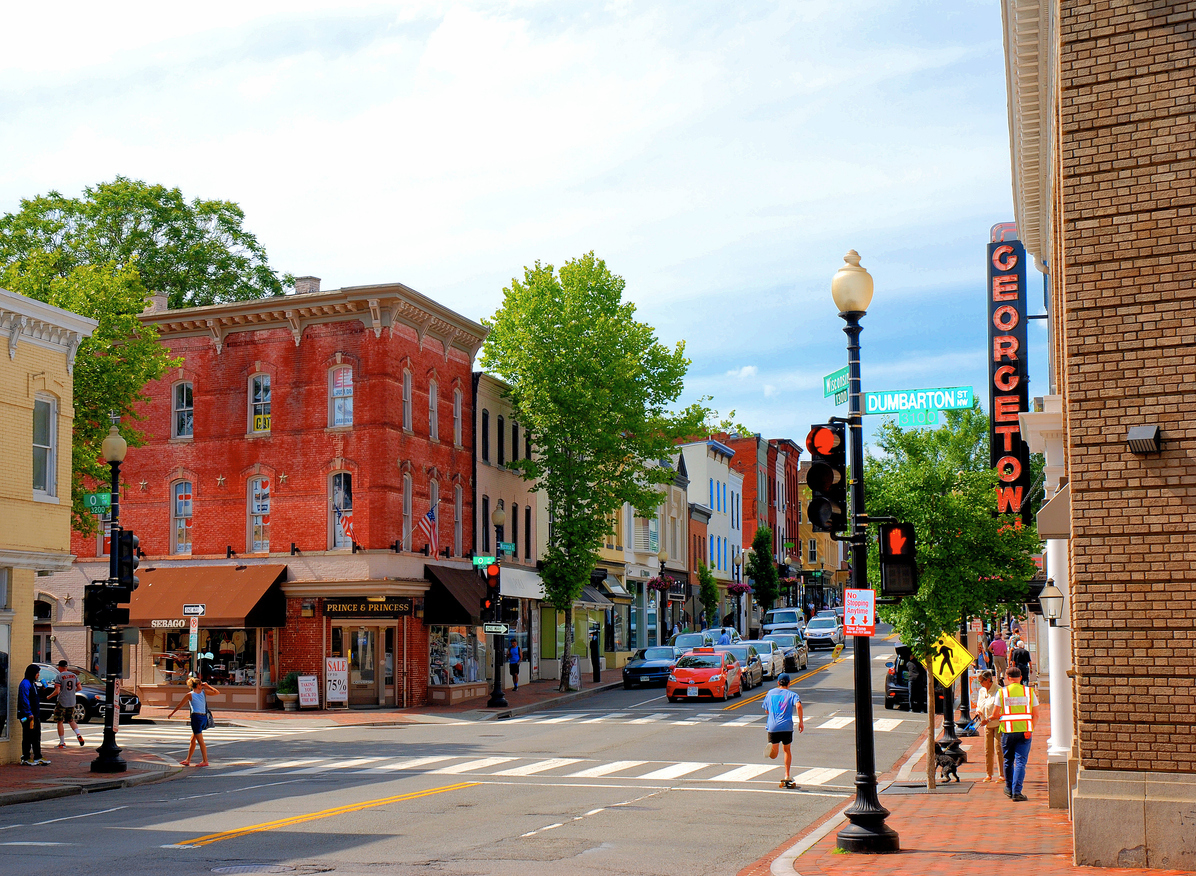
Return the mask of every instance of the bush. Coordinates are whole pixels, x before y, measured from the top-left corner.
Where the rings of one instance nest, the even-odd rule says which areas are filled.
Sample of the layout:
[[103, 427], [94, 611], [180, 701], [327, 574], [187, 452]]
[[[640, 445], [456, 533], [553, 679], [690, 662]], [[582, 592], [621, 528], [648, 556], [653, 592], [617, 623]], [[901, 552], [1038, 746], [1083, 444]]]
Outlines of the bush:
[[276, 689], [276, 693], [281, 694], [298, 694], [298, 685], [299, 673], [292, 671], [283, 678]]

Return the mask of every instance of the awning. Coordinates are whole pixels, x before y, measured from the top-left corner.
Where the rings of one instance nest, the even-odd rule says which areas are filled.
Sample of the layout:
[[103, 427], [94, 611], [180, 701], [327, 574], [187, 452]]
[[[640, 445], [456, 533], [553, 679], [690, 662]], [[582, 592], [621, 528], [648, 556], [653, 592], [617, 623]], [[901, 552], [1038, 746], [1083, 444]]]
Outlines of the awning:
[[157, 567], [138, 571], [139, 584], [130, 603], [130, 626], [145, 629], [167, 626], [168, 621], [178, 622], [184, 620], [183, 605], [204, 604], [205, 611], [198, 624], [206, 628], [235, 628], [280, 627], [286, 625], [286, 603], [280, 585], [286, 579], [287, 566], [277, 564], [254, 565], [234, 565]]
[[581, 596], [575, 600], [575, 604], [581, 605], [588, 608], [603, 609], [610, 607], [614, 604], [596, 589], [589, 585], [584, 585]]
[[507, 566], [500, 566], [500, 591], [502, 596], [535, 600], [545, 600], [545, 593], [543, 583], [540, 575], [535, 571]]
[[599, 592], [611, 599], [613, 601], [630, 603], [633, 601], [633, 597], [619, 581], [616, 577], [608, 574], [603, 582], [601, 583]]
[[486, 584], [474, 570], [440, 566], [424, 565], [425, 577], [432, 583], [425, 597], [424, 610], [424, 623], [430, 625], [480, 625], [481, 602], [485, 596]]
[[1062, 486], [1048, 502], [1041, 507], [1036, 518], [1039, 539], [1070, 539], [1071, 532], [1070, 483]]

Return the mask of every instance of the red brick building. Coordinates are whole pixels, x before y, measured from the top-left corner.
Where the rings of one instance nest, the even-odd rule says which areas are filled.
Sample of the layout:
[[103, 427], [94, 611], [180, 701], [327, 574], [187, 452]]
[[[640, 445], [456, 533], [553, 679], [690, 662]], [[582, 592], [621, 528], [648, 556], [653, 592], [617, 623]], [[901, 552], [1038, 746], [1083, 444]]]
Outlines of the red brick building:
[[[142, 636], [133, 656], [132, 679], [148, 702], [177, 700], [189, 645], [180, 603], [206, 603], [199, 636], [200, 667], [213, 672], [239, 707], [265, 707], [273, 698], [273, 685], [290, 670], [325, 678], [326, 657], [345, 659], [348, 704], [408, 704], [426, 701], [428, 683], [484, 682], [485, 668], [470, 624], [481, 603], [469, 594], [477, 582], [463, 557], [472, 550], [472, 363], [486, 329], [398, 283], [319, 292], [319, 279], [302, 277], [293, 296], [178, 310], [152, 309], [142, 316], [180, 362], [146, 390], [144, 446], [130, 449], [122, 471], [121, 524], [136, 531], [145, 557], [131, 615]], [[76, 576], [86, 577], [104, 545], [75, 536]], [[435, 508], [435, 551], [420, 521]]]

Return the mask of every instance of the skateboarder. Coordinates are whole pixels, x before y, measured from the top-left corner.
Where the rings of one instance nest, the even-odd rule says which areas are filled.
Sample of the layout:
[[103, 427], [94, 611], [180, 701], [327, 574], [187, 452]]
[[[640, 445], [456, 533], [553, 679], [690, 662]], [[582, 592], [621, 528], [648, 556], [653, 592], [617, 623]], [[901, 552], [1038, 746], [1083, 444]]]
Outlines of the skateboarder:
[[783, 672], [777, 679], [779, 686], [770, 691], [763, 699], [763, 708], [767, 714], [767, 724], [768, 740], [765, 751], [766, 756], [775, 760], [778, 755], [778, 746], [783, 747], [785, 775], [779, 787], [793, 789], [797, 786], [790, 776], [792, 759], [791, 746], [793, 738], [793, 715], [795, 711], [798, 718], [798, 733], [804, 732], [804, 720], [803, 709], [800, 698], [796, 693], [789, 690], [790, 676]]

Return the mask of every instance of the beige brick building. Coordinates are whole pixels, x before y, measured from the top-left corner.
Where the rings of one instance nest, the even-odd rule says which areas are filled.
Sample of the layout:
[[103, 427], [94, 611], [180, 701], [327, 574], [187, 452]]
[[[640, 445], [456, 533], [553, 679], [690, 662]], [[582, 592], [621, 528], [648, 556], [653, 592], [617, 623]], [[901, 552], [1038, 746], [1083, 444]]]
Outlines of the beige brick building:
[[[21, 731], [17, 721], [17, 692], [24, 670], [33, 658], [34, 605], [39, 571], [70, 569], [71, 443], [73, 416], [73, 365], [79, 345], [95, 328], [96, 322], [0, 288], [0, 336], [7, 344], [7, 356], [0, 355], [0, 442], [12, 451], [0, 473], [0, 640], [0, 764], [19, 760]], [[82, 592], [72, 594], [74, 601], [82, 602]]]
[[[1028, 434], [1037, 434], [1060, 486], [1046, 528], [1059, 549], [1051, 573], [1068, 598], [1063, 618], [1050, 639], [1053, 795], [1071, 806], [1077, 864], [1196, 869], [1196, 463], [1196, 393], [1196, 321], [1193, 135], [1196, 131], [1196, 3], [1122, 0], [1003, 0], [1016, 216], [1020, 237], [1049, 281], [1051, 393]], [[1160, 452], [1134, 452], [1126, 441], [1131, 428], [1159, 427]]]

